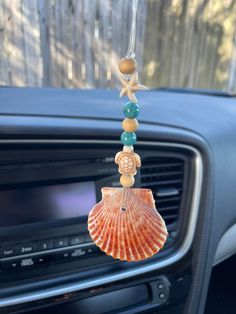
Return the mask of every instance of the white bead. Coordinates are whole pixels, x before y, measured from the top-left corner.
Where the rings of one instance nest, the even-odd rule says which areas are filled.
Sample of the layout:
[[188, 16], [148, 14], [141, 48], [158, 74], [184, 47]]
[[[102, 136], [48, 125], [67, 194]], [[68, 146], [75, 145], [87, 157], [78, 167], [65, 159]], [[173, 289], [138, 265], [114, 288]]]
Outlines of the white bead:
[[123, 151], [126, 152], [133, 152], [133, 146], [129, 146], [125, 145], [123, 148]]

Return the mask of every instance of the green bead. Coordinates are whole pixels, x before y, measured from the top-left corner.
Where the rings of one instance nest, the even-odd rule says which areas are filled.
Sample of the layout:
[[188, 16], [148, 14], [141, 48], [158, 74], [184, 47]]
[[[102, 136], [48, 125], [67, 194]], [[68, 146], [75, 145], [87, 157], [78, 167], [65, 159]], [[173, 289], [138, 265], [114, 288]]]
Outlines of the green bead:
[[131, 146], [135, 144], [136, 142], [136, 134], [133, 132], [123, 132], [121, 135], [121, 141], [123, 145]]
[[124, 114], [127, 118], [131, 118], [131, 119], [135, 118], [139, 115], [140, 109], [139, 105], [135, 103], [129, 102], [125, 105], [125, 106], [123, 110]]

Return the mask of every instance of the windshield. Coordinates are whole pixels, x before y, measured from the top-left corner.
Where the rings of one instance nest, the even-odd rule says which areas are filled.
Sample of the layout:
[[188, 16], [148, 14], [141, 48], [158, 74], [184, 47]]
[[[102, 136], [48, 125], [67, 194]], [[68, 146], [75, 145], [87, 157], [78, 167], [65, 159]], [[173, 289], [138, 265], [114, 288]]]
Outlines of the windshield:
[[[26, 1], [13, 1], [1, 0], [0, 5], [0, 85], [7, 86], [53, 87], [66, 88], [115, 88], [120, 85], [117, 68], [118, 60], [127, 52], [132, 15], [132, 1], [128, 0], [89, 0], [42, 1], [38, 0]], [[140, 81], [151, 88], [168, 87], [200, 88], [226, 91], [230, 93], [235, 92], [236, 68], [236, 1], [226, 0], [196, 0], [190, 1], [172, 0], [139, 0], [137, 16], [136, 49], [136, 59], [139, 65]]]

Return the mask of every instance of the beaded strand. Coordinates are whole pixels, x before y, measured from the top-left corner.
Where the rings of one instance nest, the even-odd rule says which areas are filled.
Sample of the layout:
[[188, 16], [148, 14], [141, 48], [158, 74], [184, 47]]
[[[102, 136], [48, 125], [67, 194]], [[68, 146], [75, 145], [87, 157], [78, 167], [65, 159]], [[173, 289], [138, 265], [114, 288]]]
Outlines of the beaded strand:
[[121, 73], [121, 82], [123, 86], [121, 90], [120, 97], [127, 95], [130, 101], [124, 107], [123, 111], [125, 118], [122, 122], [122, 128], [124, 131], [121, 135], [120, 139], [123, 145], [123, 150], [117, 153], [115, 157], [115, 163], [119, 166], [118, 170], [121, 175], [120, 180], [121, 185], [125, 188], [129, 188], [133, 186], [135, 182], [135, 176], [137, 172], [137, 168], [141, 166], [140, 156], [134, 152], [133, 146], [136, 142], [137, 138], [135, 132], [138, 128], [139, 124], [136, 118], [137, 118], [140, 112], [140, 108], [137, 103], [137, 99], [134, 93], [139, 90], [145, 90], [146, 87], [138, 83], [138, 75], [136, 71], [137, 65], [135, 59], [125, 57], [120, 60], [119, 65], [119, 69]]

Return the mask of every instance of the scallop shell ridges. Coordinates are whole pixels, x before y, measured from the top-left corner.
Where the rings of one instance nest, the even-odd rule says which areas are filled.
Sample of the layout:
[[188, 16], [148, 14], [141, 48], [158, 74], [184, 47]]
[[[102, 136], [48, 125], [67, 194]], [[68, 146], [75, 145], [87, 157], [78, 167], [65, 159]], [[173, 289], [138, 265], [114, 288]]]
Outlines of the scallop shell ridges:
[[168, 233], [164, 221], [155, 208], [155, 202], [151, 190], [147, 189], [138, 189], [134, 188], [126, 190], [127, 200], [126, 211], [122, 211], [124, 196], [124, 192], [123, 188], [102, 188], [102, 200], [97, 204], [93, 208], [90, 212], [88, 219], [88, 229], [93, 240], [98, 247], [107, 254], [117, 259], [129, 261], [138, 261], [148, 258], [157, 253], [163, 246], [166, 241]]

